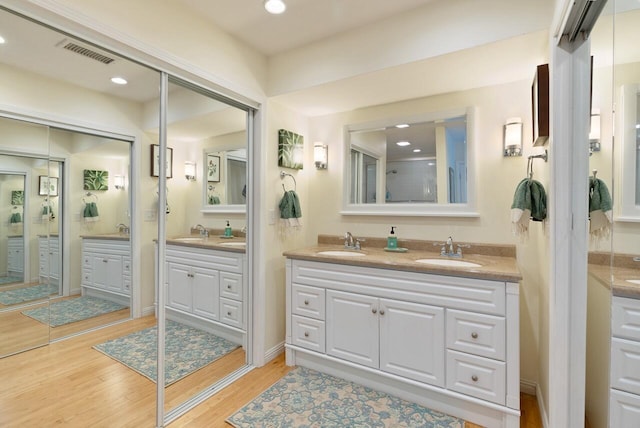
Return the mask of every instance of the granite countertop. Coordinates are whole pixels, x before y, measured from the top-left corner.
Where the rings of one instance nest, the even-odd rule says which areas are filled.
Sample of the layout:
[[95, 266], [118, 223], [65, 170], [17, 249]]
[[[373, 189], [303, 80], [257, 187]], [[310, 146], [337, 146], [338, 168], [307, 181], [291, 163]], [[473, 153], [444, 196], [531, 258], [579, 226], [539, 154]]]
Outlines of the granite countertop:
[[[462, 258], [450, 258], [439, 254], [440, 248], [437, 242], [431, 241], [405, 240], [398, 240], [398, 247], [407, 248], [408, 252], [390, 252], [383, 249], [386, 245], [386, 239], [378, 238], [365, 238], [360, 252], [366, 256], [356, 257], [348, 257], [317, 254], [323, 251], [344, 251], [344, 238], [325, 235], [319, 235], [318, 244], [314, 246], [285, 252], [284, 256], [295, 259], [368, 267], [379, 268], [481, 279], [515, 282], [522, 280], [522, 276], [517, 266], [515, 254], [515, 246], [506, 246], [486, 244], [471, 244], [472, 248], [463, 248], [464, 254]], [[418, 263], [414, 260], [430, 258], [458, 260], [480, 264], [480, 267], [457, 267], [433, 265]]]
[[83, 235], [79, 236], [83, 239], [93, 239], [114, 240], [130, 240], [130, 236], [129, 234], [119, 233], [108, 233], [104, 234]]
[[594, 277], [606, 287], [611, 289], [614, 296], [640, 299], [640, 284], [635, 284], [627, 281], [630, 280], [640, 280], [640, 263], [632, 259], [639, 257], [636, 255], [614, 253], [612, 262], [610, 253], [593, 252], [589, 254], [589, 265], [588, 270], [590, 275]]
[[246, 244], [245, 237], [234, 236], [233, 238], [223, 238], [219, 235], [211, 235], [208, 237], [202, 237], [198, 234], [193, 234], [189, 235], [186, 235], [167, 238], [166, 243], [172, 245], [176, 245], [188, 247], [220, 250], [238, 253], [246, 253]]

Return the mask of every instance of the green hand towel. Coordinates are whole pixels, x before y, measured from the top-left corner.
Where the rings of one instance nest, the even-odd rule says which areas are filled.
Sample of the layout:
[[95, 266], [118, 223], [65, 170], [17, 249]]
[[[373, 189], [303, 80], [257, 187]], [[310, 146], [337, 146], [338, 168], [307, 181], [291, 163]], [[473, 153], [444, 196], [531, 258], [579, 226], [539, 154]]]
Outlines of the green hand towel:
[[605, 239], [610, 235], [612, 220], [612, 199], [608, 189], [604, 181], [593, 177], [589, 177], [589, 217], [590, 221], [589, 225], [591, 237], [596, 240]]
[[547, 215], [546, 198], [546, 193], [542, 184], [535, 180], [525, 178], [517, 185], [511, 209], [511, 218], [514, 234], [524, 236], [528, 231], [529, 220], [538, 221], [544, 221]]
[[298, 228], [302, 225], [300, 219], [302, 215], [299, 199], [295, 191], [291, 190], [292, 191], [285, 191], [283, 196], [279, 204], [280, 214], [280, 218], [285, 226], [291, 228]]
[[91, 217], [95, 217], [94, 218], [99, 216], [97, 206], [95, 202], [91, 202], [89, 205], [89, 206]]
[[10, 223], [15, 225], [16, 224], [22, 223], [21, 213], [13, 213], [10, 218]]

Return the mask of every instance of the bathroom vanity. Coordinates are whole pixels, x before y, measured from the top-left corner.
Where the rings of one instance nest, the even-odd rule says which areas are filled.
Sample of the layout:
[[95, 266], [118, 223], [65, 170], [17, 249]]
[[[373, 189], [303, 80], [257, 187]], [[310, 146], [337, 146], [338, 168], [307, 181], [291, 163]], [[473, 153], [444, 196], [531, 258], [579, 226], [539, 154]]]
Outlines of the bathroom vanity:
[[167, 318], [204, 330], [246, 347], [248, 318], [247, 308], [248, 288], [245, 272], [246, 268], [245, 246], [237, 240], [224, 240], [217, 238], [207, 238], [188, 237], [167, 240], [165, 273], [166, 309]]
[[17, 236], [9, 236], [7, 240], [8, 241], [7, 248], [7, 276], [13, 276], [22, 278], [24, 273], [24, 239], [22, 235]]
[[103, 298], [129, 307], [131, 291], [131, 254], [129, 236], [121, 234], [82, 236], [82, 277], [81, 281], [82, 295]]
[[60, 277], [60, 254], [59, 235], [55, 234], [49, 235], [38, 235], [39, 265], [39, 282], [42, 284], [47, 283], [53, 285], [59, 285]]
[[359, 383], [484, 426], [501, 427], [519, 427], [519, 276], [514, 257], [478, 256], [463, 259], [481, 267], [464, 268], [419, 263], [415, 260], [438, 260], [438, 254], [417, 250], [399, 254], [368, 247], [360, 252], [363, 256], [348, 256], [336, 246], [321, 246], [287, 252], [287, 315], [286, 350], [287, 364], [305, 366]]

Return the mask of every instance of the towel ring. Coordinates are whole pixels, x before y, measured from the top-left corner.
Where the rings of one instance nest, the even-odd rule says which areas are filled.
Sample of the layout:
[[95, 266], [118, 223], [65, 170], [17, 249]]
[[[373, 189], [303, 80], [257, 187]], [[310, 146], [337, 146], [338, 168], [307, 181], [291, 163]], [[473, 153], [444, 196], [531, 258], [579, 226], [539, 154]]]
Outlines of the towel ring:
[[[297, 183], [294, 176], [290, 174], [283, 171], [280, 171], [280, 176], [283, 181], [286, 176], [287, 176], [291, 177], [294, 183], [294, 191], [297, 191]], [[282, 185], [283, 189], [285, 192], [287, 191], [285, 187], [284, 182]]]
[[91, 197], [95, 198], [95, 201], [89, 201], [90, 202], [98, 202], [98, 197], [97, 195], [92, 193], [93, 192], [87, 192], [85, 197], [82, 198], [82, 202], [86, 204]]

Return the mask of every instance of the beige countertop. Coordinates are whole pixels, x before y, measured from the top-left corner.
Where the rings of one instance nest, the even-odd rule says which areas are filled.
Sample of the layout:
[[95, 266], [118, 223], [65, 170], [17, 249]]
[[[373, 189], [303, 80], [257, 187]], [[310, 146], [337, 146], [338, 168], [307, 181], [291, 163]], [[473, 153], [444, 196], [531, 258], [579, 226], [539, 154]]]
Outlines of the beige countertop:
[[107, 234], [83, 235], [79, 236], [83, 239], [92, 239], [115, 240], [130, 240], [130, 236], [128, 234], [120, 233], [111, 233]]
[[[197, 234], [192, 234], [168, 238], [167, 238], [166, 243], [172, 245], [176, 245], [188, 247], [220, 250], [238, 253], [246, 253], [246, 244], [245, 237], [222, 238], [220, 235], [211, 235], [208, 237], [202, 237]], [[236, 244], [240, 244], [245, 242], [245, 245], [233, 245]]]
[[596, 278], [604, 286], [611, 289], [614, 296], [640, 299], [640, 284], [633, 284], [627, 280], [640, 280], [640, 262], [634, 262], [633, 258], [638, 256], [626, 254], [615, 253], [612, 262], [610, 253], [589, 253], [589, 274]]
[[[285, 257], [296, 259], [359, 266], [463, 277], [514, 282], [520, 281], [522, 276], [518, 269], [515, 256], [515, 247], [507, 246], [488, 245], [486, 249], [488, 254], [479, 254], [486, 244], [472, 244], [473, 250], [465, 248], [466, 252], [462, 258], [440, 256], [439, 249], [433, 241], [403, 240], [398, 240], [398, 247], [407, 248], [408, 252], [390, 252], [383, 249], [386, 245], [386, 240], [379, 238], [367, 238], [359, 252], [366, 256], [350, 257], [317, 254], [323, 251], [344, 251], [343, 238], [320, 235], [318, 239], [318, 245], [284, 252]], [[441, 259], [439, 258], [465, 261], [480, 264], [480, 267], [457, 267], [421, 264], [414, 261], [420, 259]]]

